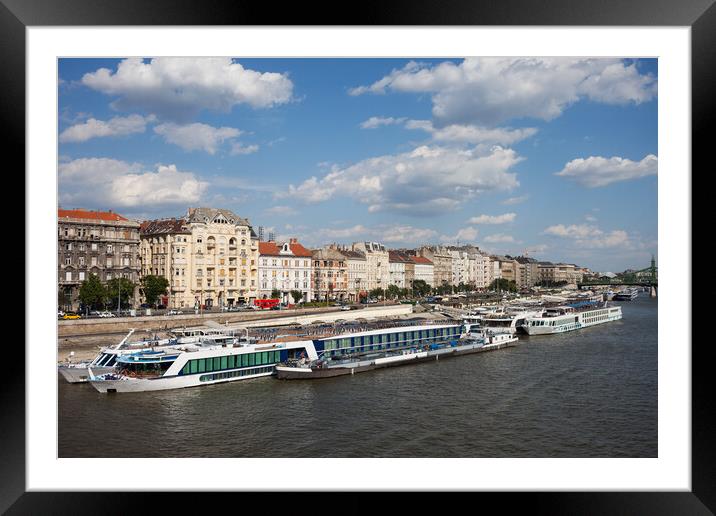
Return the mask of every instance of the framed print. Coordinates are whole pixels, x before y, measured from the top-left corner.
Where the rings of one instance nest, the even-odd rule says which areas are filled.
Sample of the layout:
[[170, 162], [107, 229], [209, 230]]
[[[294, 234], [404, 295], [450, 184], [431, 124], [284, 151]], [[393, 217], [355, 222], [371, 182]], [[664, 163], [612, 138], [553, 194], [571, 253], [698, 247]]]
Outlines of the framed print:
[[707, 372], [712, 354], [705, 339], [692, 339], [692, 288], [708, 289], [691, 277], [691, 170], [704, 161], [706, 130], [711, 116], [716, 9], [710, 1], [604, 4], [555, 2], [546, 8], [515, 0], [497, 6], [402, 4], [360, 10], [349, 20], [316, 18], [228, 3], [215, 11], [199, 4], [105, 5], [80, 1], [58, 3], [3, 1], [1, 54], [7, 70], [1, 110], [8, 140], [26, 170], [25, 361], [8, 348], [4, 411], [1, 507], [11, 513], [118, 512], [159, 499], [164, 509], [197, 506], [216, 490], [259, 510], [267, 491], [321, 497], [330, 490], [359, 511], [377, 490], [407, 492], [420, 502], [425, 491], [494, 498], [511, 508], [523, 502], [542, 513], [569, 512], [710, 513], [716, 504]]

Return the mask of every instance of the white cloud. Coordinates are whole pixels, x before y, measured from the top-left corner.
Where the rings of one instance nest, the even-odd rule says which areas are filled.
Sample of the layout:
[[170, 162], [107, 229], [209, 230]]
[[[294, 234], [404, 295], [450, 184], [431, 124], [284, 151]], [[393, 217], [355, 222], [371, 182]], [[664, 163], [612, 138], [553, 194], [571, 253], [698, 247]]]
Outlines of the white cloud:
[[166, 142], [174, 144], [187, 151], [202, 150], [210, 154], [215, 154], [218, 148], [223, 142], [239, 136], [242, 132], [236, 128], [226, 127], [221, 127], [217, 128], [203, 123], [193, 123], [184, 125], [180, 125], [172, 123], [166, 123], [154, 127], [154, 132], [162, 136]]
[[[299, 212], [292, 207], [286, 206], [282, 206], [274, 206], [265, 210], [265, 214], [276, 215], [284, 215], [288, 216], [291, 215], [295, 215]], [[286, 229], [290, 229], [288, 226], [288, 224]]]
[[230, 155], [245, 155], [257, 152], [259, 150], [259, 146], [254, 144], [245, 146], [241, 142], [237, 142], [232, 144]]
[[404, 126], [408, 129], [413, 129], [422, 130], [430, 133], [434, 141], [476, 144], [511, 145], [532, 136], [537, 133], [537, 128], [521, 128], [517, 129], [505, 128], [491, 128], [474, 125], [454, 124], [439, 128], [434, 127], [432, 122], [425, 120], [408, 120]]
[[579, 247], [588, 248], [602, 248], [628, 246], [630, 247], [632, 244], [626, 231], [620, 230], [615, 230], [608, 232], [603, 231], [599, 227], [587, 224], [571, 225], [558, 224], [549, 227], [544, 230], [544, 234], [573, 239]]
[[503, 234], [493, 234], [495, 235], [486, 236], [484, 239], [485, 242], [490, 243], [510, 243], [514, 242], [514, 238], [512, 236]]
[[403, 123], [406, 119], [405, 118], [381, 117], [376, 117], [374, 116], [365, 121], [360, 124], [360, 127], [364, 129], [372, 129], [377, 128], [384, 125], [395, 125]]
[[131, 163], [105, 158], [83, 158], [59, 164], [60, 201], [66, 205], [94, 207], [115, 207], [119, 208], [130, 207], [154, 208], [170, 205], [184, 205], [198, 202], [208, 187], [208, 183], [200, 180], [192, 173], [179, 171], [175, 165], [158, 165], [154, 171], [146, 171], [139, 163]]
[[529, 195], [521, 195], [523, 196], [512, 197], [505, 200], [501, 202], [501, 204], [506, 205], [514, 205], [522, 203], [526, 201], [529, 197]]
[[350, 242], [360, 239], [366, 238], [373, 241], [406, 244], [409, 243], [419, 243], [428, 241], [436, 236], [437, 232], [428, 228], [418, 228], [410, 225], [390, 224], [382, 224], [370, 227], [360, 224], [345, 228], [325, 228], [312, 232], [312, 238], [317, 238], [341, 240], [345, 242]]
[[516, 213], [508, 213], [500, 215], [494, 216], [486, 215], [482, 215], [470, 218], [467, 223], [474, 224], [501, 224], [513, 222], [516, 217]]
[[433, 116], [441, 126], [464, 123], [478, 123], [492, 126], [507, 120], [525, 117], [550, 120], [560, 115], [567, 107], [583, 98], [610, 104], [641, 103], [653, 99], [657, 93], [657, 80], [650, 75], [641, 75], [635, 65], [619, 59], [605, 58], [467, 58], [459, 64], [446, 61], [434, 66], [411, 62], [402, 69], [396, 70], [370, 85], [353, 88], [348, 92], [352, 95], [371, 93], [382, 94], [388, 91], [432, 94]]
[[351, 197], [368, 206], [370, 212], [393, 211], [427, 215], [456, 209], [464, 201], [484, 192], [510, 190], [520, 185], [515, 174], [509, 170], [522, 159], [511, 149], [500, 148], [463, 150], [442, 147], [421, 146], [409, 152], [366, 159], [345, 168], [335, 167], [322, 178], [312, 177], [297, 186], [290, 185], [287, 193], [281, 193], [276, 197], [292, 197], [308, 202], [320, 202], [339, 196]]
[[399, 243], [403, 243], [424, 242], [436, 236], [437, 232], [433, 230], [424, 228], [418, 228], [408, 225], [399, 225], [388, 227], [379, 231], [378, 237], [382, 242]]
[[203, 110], [229, 112], [236, 104], [246, 104], [254, 108], [268, 108], [289, 102], [292, 96], [293, 84], [286, 74], [267, 72], [263, 73], [245, 68], [239, 63], [228, 57], [163, 57], [151, 59], [147, 62], [140, 58], [131, 58], [121, 61], [115, 71], [103, 67], [82, 77], [82, 84], [118, 99], [112, 104], [116, 109], [127, 110], [141, 109], [171, 119], [186, 119]]
[[135, 114], [125, 117], [114, 117], [106, 121], [99, 120], [91, 118], [82, 123], [73, 125], [64, 130], [59, 136], [60, 143], [79, 142], [84, 142], [91, 139], [100, 137], [121, 136], [137, 133], [141, 133], [145, 132], [146, 124], [155, 120], [154, 116], [144, 117], [140, 115]]
[[474, 241], [479, 233], [478, 229], [469, 226], [464, 228], [459, 229], [455, 235], [442, 235], [439, 239], [443, 242], [449, 243], [462, 242], [462, 243]]
[[347, 228], [327, 228], [318, 230], [316, 234], [324, 238], [337, 239], [345, 239], [356, 238], [370, 232], [369, 229], [362, 225], [358, 224]]
[[585, 186], [591, 188], [605, 186], [611, 183], [639, 178], [657, 174], [658, 166], [658, 157], [650, 153], [637, 163], [626, 158], [616, 157], [607, 158], [601, 157], [593, 157], [575, 159], [567, 163], [561, 172], [554, 174], [572, 179]]

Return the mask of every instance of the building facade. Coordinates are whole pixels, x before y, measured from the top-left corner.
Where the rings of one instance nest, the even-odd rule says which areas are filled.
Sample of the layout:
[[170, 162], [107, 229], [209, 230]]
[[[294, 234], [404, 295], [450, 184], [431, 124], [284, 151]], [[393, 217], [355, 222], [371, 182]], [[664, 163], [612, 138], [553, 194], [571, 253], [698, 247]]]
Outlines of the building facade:
[[[141, 264], [139, 250], [140, 239], [139, 230], [140, 224], [111, 211], [96, 211], [77, 209], [70, 210], [58, 209], [58, 288], [61, 307], [77, 310], [80, 304], [78, 296], [80, 285], [93, 273], [104, 283], [115, 278], [125, 278], [138, 285]], [[133, 304], [139, 290], [135, 289]]]
[[174, 308], [192, 307], [196, 309], [229, 306], [244, 303], [252, 303], [258, 294], [258, 239], [249, 222], [226, 209], [204, 208], [190, 208], [184, 217], [146, 221], [141, 226], [141, 243], [142, 275], [154, 275], [166, 277], [169, 282], [168, 295], [161, 300], [169, 307]]
[[313, 266], [312, 281], [312, 288], [313, 294], [317, 300], [334, 301], [341, 301], [348, 300], [348, 270], [345, 256], [339, 251], [330, 247], [326, 247], [312, 251]]
[[432, 263], [434, 268], [433, 273], [433, 281], [435, 287], [453, 284], [453, 278], [452, 255], [450, 250], [443, 246], [424, 246], [419, 249], [417, 254], [426, 258]]
[[366, 257], [366, 278], [367, 284], [365, 290], [369, 291], [378, 288], [386, 289], [390, 282], [389, 256], [388, 251], [384, 245], [376, 242], [357, 242], [352, 244], [352, 250], [362, 252]]
[[365, 253], [332, 244], [330, 247], [337, 250], [343, 255], [347, 269], [347, 289], [348, 299], [353, 302], [357, 302], [362, 298], [367, 297], [368, 293], [367, 287], [368, 283], [367, 260]]
[[295, 237], [286, 242], [259, 242], [259, 298], [271, 298], [273, 290], [279, 290], [281, 302], [296, 303], [290, 293], [293, 290], [300, 291], [302, 295], [301, 302], [307, 302], [314, 299], [312, 291], [312, 252], [299, 243]]
[[421, 280], [431, 287], [435, 287], [434, 272], [434, 264], [427, 258], [423, 256], [410, 256], [415, 265], [415, 273], [414, 277], [415, 281]]

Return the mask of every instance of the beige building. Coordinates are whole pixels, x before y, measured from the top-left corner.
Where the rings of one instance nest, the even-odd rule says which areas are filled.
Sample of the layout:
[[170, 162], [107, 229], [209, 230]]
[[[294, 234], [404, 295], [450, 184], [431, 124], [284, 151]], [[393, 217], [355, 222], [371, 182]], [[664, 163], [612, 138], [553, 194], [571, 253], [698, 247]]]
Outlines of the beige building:
[[415, 278], [414, 277], [415, 264], [412, 259], [412, 257], [398, 251], [391, 251], [389, 253], [389, 261], [390, 277], [389, 284], [394, 285], [402, 289], [407, 288], [412, 288], [412, 282]]
[[410, 256], [415, 265], [415, 273], [414, 277], [415, 281], [421, 280], [431, 287], [435, 287], [434, 274], [434, 264], [427, 258], [423, 256]]
[[568, 284], [575, 284], [581, 281], [584, 273], [582, 269], [573, 264], [560, 263], [556, 264], [549, 262], [539, 262], [539, 277], [541, 282], [549, 283], [558, 283], [565, 282]]
[[114, 278], [123, 277], [137, 284], [139, 279], [140, 266], [139, 253], [139, 224], [111, 211], [106, 212], [77, 209], [70, 210], [58, 209], [58, 297], [62, 299], [61, 308], [69, 308], [75, 310], [79, 308], [78, 294], [80, 285], [93, 273], [104, 283]]
[[140, 232], [141, 240], [140, 251], [142, 262], [142, 275], [156, 275], [166, 277], [169, 282], [169, 293], [163, 300], [171, 308], [229, 306], [242, 303], [251, 303], [258, 295], [258, 239], [251, 226], [250, 222], [225, 209], [203, 208], [190, 208], [183, 218], [153, 220], [142, 223]]
[[367, 284], [363, 290], [369, 291], [378, 288], [386, 289], [390, 282], [389, 256], [388, 251], [384, 245], [376, 242], [358, 242], [352, 244], [352, 250], [362, 252], [366, 257], [366, 278]]
[[286, 242], [259, 242], [259, 298], [271, 298], [274, 290], [279, 290], [281, 302], [295, 303], [296, 301], [290, 294], [291, 290], [301, 291], [302, 295], [300, 302], [308, 302], [315, 298], [312, 293], [312, 252], [299, 243], [295, 237]]
[[344, 257], [347, 269], [347, 287], [348, 299], [355, 302], [359, 301], [361, 297], [367, 297], [368, 271], [368, 262], [365, 253], [358, 251], [350, 250], [332, 243], [330, 247], [339, 251]]
[[452, 262], [453, 258], [451, 252], [448, 248], [441, 246], [424, 246], [418, 250], [417, 254], [429, 259], [434, 266], [433, 275], [434, 286], [453, 285], [453, 271]]
[[330, 247], [326, 247], [312, 251], [313, 267], [312, 281], [311, 285], [316, 300], [339, 301], [348, 300], [348, 275], [347, 262], [345, 256], [339, 251]]

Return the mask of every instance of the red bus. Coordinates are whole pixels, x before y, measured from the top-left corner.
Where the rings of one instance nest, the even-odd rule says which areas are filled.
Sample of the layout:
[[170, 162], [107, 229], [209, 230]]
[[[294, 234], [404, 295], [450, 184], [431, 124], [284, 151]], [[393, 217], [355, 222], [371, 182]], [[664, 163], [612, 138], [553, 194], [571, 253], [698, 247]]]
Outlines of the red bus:
[[257, 306], [262, 309], [270, 309], [274, 307], [279, 305], [281, 299], [256, 299], [254, 302], [255, 306]]

